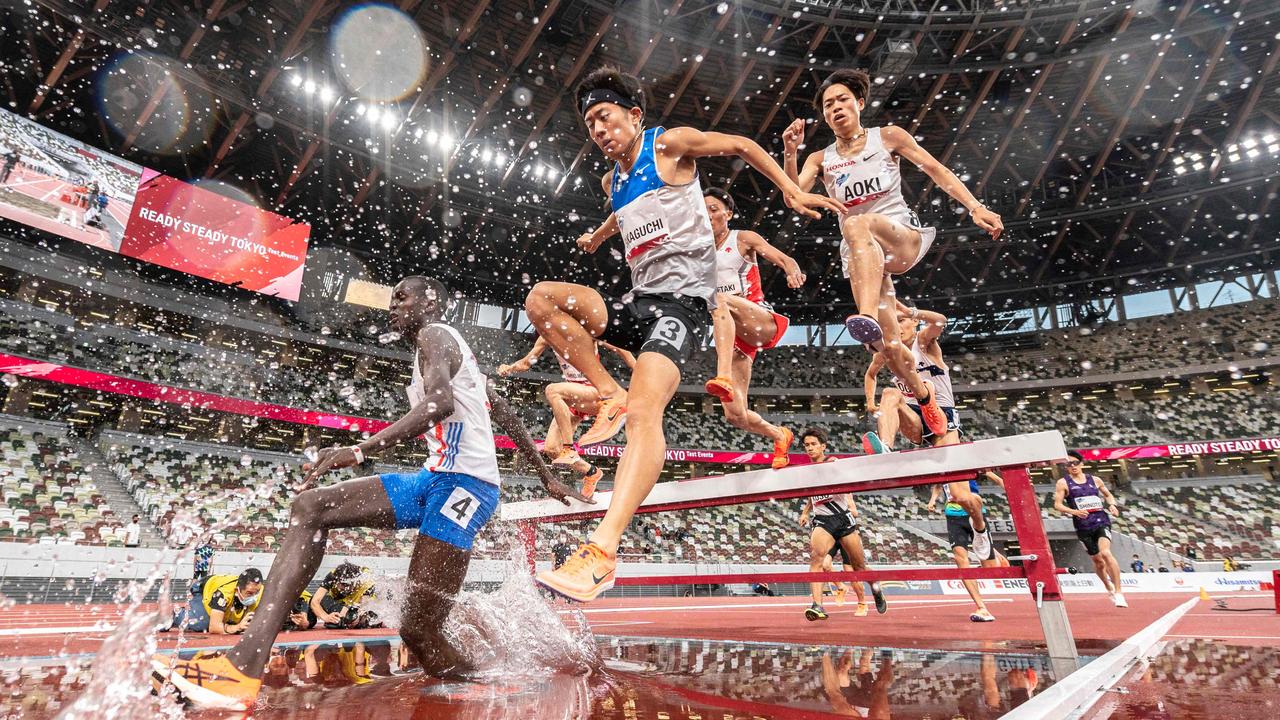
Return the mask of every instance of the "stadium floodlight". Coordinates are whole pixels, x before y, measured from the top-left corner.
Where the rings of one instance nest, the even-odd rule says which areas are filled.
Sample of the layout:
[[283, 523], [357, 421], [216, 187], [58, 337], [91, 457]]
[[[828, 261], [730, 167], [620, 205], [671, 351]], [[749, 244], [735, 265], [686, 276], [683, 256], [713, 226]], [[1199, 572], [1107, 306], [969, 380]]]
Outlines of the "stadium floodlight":
[[336, 94], [333, 88], [329, 85], [325, 85], [320, 88], [319, 97], [322, 102], [329, 102], [333, 100]]
[[381, 120], [382, 126], [384, 130], [391, 130], [397, 125], [397, 119], [394, 112], [388, 110], [383, 113]]
[[364, 103], [358, 103], [355, 109], [356, 116], [361, 116], [365, 114], [368, 109]]
[[1191, 167], [1196, 171], [1201, 171], [1205, 169], [1205, 165], [1197, 160]]
[[1241, 157], [1237, 152], [1232, 152], [1228, 154], [1228, 160], [1233, 163], [1241, 161]]
[[1246, 150], [1246, 156], [1250, 159], [1254, 159], [1258, 157], [1261, 153], [1261, 151], [1255, 147]]
[[1175, 165], [1174, 172], [1178, 175], [1182, 175], [1187, 172], [1186, 167], [1182, 165]]
[[483, 163], [490, 163], [494, 157], [494, 153], [490, 148], [487, 147], [483, 149], [480, 156]]
[[435, 146], [437, 145], [439, 136], [438, 132], [434, 130], [429, 130], [426, 134], [425, 141], [428, 145]]
[[1180, 165], [1184, 162], [1184, 159], [1180, 156], [1175, 156], [1173, 159], [1173, 163], [1175, 166]]
[[301, 74], [295, 71], [290, 76], [290, 81], [293, 87], [297, 87], [301, 86], [303, 82], [303, 78]]
[[303, 84], [303, 89], [305, 93], [309, 94], [313, 93], [316, 89], [316, 84], [314, 80], [308, 79]]
[[1267, 148], [1271, 154], [1280, 154], [1280, 144], [1270, 144]]
[[437, 142], [437, 147], [443, 150], [447, 150], [451, 151], [453, 148], [453, 139], [447, 131], [440, 133]]
[[548, 168], [547, 173], [547, 179], [551, 182], [555, 182], [559, 180], [561, 173], [557, 170], [553, 168]]
[[493, 161], [495, 166], [500, 167], [505, 166], [507, 162], [506, 154], [503, 151], [499, 150], [495, 152]]
[[381, 109], [375, 106], [370, 106], [365, 114], [366, 117], [371, 124], [376, 124], [380, 118], [381, 114]]
[[1242, 143], [1244, 148], [1248, 150], [1254, 149], [1257, 145], [1257, 140], [1253, 138], [1249, 138]]

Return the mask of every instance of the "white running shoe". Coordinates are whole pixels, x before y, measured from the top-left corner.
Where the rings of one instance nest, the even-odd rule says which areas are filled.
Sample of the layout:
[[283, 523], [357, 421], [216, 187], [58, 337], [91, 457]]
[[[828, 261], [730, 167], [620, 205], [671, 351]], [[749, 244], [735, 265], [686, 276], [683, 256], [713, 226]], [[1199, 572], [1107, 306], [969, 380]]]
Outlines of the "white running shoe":
[[1118, 592], [1112, 594], [1111, 598], [1113, 603], [1116, 607], [1125, 608], [1129, 607], [1123, 593]]
[[[974, 553], [980, 561], [989, 560], [994, 557], [993, 553], [994, 549], [992, 540], [990, 534], [990, 528], [988, 524], [985, 530], [979, 533], [975, 530], [972, 544], [972, 548]], [[972, 517], [970, 523], [972, 528]]]

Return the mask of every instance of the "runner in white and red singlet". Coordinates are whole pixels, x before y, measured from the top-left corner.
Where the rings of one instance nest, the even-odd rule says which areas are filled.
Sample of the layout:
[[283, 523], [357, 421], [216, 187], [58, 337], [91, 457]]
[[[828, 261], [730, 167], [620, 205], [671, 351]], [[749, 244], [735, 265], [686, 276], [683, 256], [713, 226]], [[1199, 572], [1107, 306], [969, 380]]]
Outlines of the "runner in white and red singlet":
[[[564, 381], [548, 384], [544, 390], [544, 395], [553, 415], [547, 430], [542, 452], [552, 459], [552, 465], [571, 468], [581, 479], [580, 494], [591, 498], [604, 473], [596, 466], [583, 458], [574, 447], [574, 439], [582, 420], [595, 417], [601, 403], [599, 394], [583, 374], [562, 356], [552, 350]], [[498, 365], [497, 374], [504, 377], [527, 371], [550, 346], [540, 336], [526, 355], [510, 364]], [[629, 368], [634, 368], [636, 358], [631, 353], [606, 343], [597, 343], [597, 349], [602, 346], [618, 355]]]
[[797, 154], [805, 133], [803, 120], [797, 119], [783, 132], [785, 171], [804, 190], [821, 177], [828, 195], [843, 204], [840, 222], [842, 241], [840, 252], [843, 273], [849, 280], [858, 312], [845, 319], [851, 336], [876, 351], [884, 350], [892, 372], [904, 380], [920, 403], [925, 423], [935, 435], [945, 435], [947, 421], [934, 396], [929, 383], [914, 372], [911, 352], [899, 342], [892, 276], [904, 274], [920, 262], [931, 246], [937, 230], [922, 226], [902, 195], [899, 159], [904, 157], [922, 169], [939, 188], [962, 204], [978, 226], [997, 238], [1004, 229], [999, 216], [983, 206], [951, 171], [918, 144], [908, 131], [894, 126], [864, 128], [860, 118], [869, 96], [870, 78], [862, 70], [838, 70], [830, 75], [819, 88], [813, 103], [835, 135], [837, 140], [823, 150], [808, 154], [802, 168], [797, 169]]
[[704, 189], [704, 199], [716, 243], [717, 283], [717, 306], [712, 313], [717, 362], [717, 375], [705, 384], [706, 391], [719, 399], [727, 420], [740, 429], [769, 438], [774, 443], [772, 467], [777, 470], [789, 464], [789, 450], [795, 438], [790, 429], [770, 423], [749, 407], [748, 396], [754, 360], [760, 350], [772, 348], [780, 342], [789, 325], [788, 318], [775, 312], [765, 300], [758, 262], [761, 257], [786, 272], [789, 288], [799, 288], [806, 278], [796, 261], [753, 231], [729, 229], [728, 224], [736, 209], [732, 195], [719, 188]]

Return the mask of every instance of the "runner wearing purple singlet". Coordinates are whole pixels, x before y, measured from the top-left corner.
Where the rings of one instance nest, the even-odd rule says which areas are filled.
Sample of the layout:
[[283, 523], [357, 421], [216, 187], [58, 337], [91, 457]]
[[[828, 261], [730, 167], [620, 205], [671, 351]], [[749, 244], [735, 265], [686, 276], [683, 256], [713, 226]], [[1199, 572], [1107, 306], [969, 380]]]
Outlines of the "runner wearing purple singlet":
[[1122, 592], [1119, 564], [1111, 552], [1111, 518], [1119, 515], [1114, 497], [1101, 479], [1085, 473], [1083, 469], [1083, 457], [1079, 452], [1071, 451], [1065, 466], [1066, 474], [1056, 482], [1054, 506], [1058, 511], [1071, 516], [1078, 536], [1092, 560], [1097, 574], [1107, 588], [1116, 607], [1128, 607]]

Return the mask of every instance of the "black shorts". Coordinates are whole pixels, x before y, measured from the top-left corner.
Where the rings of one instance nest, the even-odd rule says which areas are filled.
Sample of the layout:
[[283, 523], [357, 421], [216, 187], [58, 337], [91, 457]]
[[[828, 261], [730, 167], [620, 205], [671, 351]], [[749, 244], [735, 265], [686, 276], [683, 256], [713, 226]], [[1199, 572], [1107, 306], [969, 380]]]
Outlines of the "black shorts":
[[975, 533], [972, 527], [968, 516], [946, 515], [948, 539], [952, 548], [958, 548], [967, 549], [971, 547]]
[[829, 555], [834, 562], [837, 556], [840, 556], [842, 565], [848, 565], [852, 566], [852, 564], [849, 560], [848, 557], [840, 543], [837, 541], [829, 552]]
[[[920, 420], [921, 426], [922, 444], [927, 444], [935, 438], [924, 419], [923, 413], [919, 405], [912, 404], [908, 403], [908, 407], [915, 413]], [[947, 418], [947, 431], [959, 431], [961, 428], [958, 420], [958, 416], [954, 407], [940, 407]]]
[[598, 339], [633, 353], [656, 352], [667, 357], [679, 366], [686, 364], [701, 347], [706, 327], [710, 320], [710, 309], [703, 298], [665, 293], [636, 294], [630, 302], [604, 297], [608, 313], [606, 328]]
[[1099, 540], [1102, 538], [1110, 539], [1111, 535], [1110, 528], [1110, 523], [1090, 530], [1077, 530], [1077, 536], [1084, 546], [1088, 555], [1095, 556], [1100, 553]]
[[832, 514], [814, 514], [813, 519], [813, 526], [822, 528], [836, 540], [837, 546], [842, 538], [858, 531], [858, 525], [847, 511], [843, 511]]

